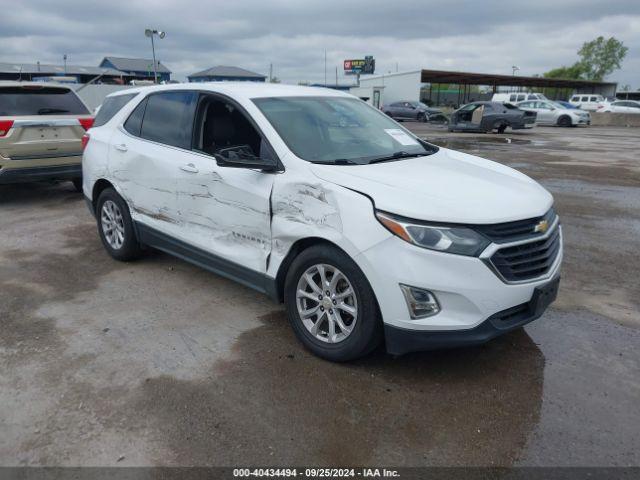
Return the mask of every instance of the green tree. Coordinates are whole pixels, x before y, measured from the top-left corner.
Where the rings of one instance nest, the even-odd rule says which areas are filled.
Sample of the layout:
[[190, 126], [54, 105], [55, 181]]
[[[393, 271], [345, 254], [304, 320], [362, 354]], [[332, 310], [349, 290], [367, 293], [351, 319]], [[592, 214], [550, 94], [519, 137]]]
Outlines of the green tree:
[[620, 68], [622, 61], [628, 52], [628, 48], [620, 41], [613, 37], [606, 39], [602, 36], [600, 36], [594, 40], [584, 43], [578, 54], [581, 58], [580, 63], [584, 69], [584, 78], [590, 80], [602, 81], [604, 78], [615, 70]]
[[570, 66], [564, 66], [553, 69], [543, 74], [545, 78], [573, 79], [601, 81], [608, 75], [621, 66], [622, 62], [629, 49], [620, 41], [613, 37], [606, 39], [600, 35], [599, 37], [589, 42], [585, 42], [578, 52], [580, 60]]
[[543, 75], [545, 78], [568, 79], [583, 79], [585, 74], [585, 69], [581, 62], [577, 62], [569, 67], [565, 66], [556, 68], [544, 73]]

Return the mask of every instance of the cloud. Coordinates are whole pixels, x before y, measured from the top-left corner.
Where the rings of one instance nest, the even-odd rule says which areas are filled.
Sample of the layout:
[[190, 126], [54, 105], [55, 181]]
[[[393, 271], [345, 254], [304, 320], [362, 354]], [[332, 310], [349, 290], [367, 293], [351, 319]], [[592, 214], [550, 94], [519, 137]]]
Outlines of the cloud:
[[150, 57], [150, 41], [143, 35], [144, 28], [151, 26], [168, 31], [166, 38], [157, 42], [157, 55], [181, 80], [190, 73], [216, 65], [235, 65], [266, 74], [272, 62], [275, 75], [286, 81], [324, 81], [324, 51], [327, 50], [327, 79], [334, 80], [336, 65], [340, 70], [343, 59], [374, 55], [379, 72], [425, 68], [436, 68], [510, 74], [512, 65], [519, 65], [521, 75], [537, 73], [576, 61], [576, 52], [583, 42], [601, 35], [618, 37], [631, 49], [621, 69], [611, 78], [640, 89], [640, 5], [636, 0], [606, 2], [591, 0], [512, 2], [489, 0], [481, 2], [407, 0], [403, 1], [346, 0], [264, 1], [205, 2], [190, 0], [113, 0], [96, 3], [72, 0], [33, 0], [15, 3], [0, 16], [0, 37], [3, 47], [2, 61], [60, 63], [65, 52], [71, 64], [96, 65], [106, 55]]

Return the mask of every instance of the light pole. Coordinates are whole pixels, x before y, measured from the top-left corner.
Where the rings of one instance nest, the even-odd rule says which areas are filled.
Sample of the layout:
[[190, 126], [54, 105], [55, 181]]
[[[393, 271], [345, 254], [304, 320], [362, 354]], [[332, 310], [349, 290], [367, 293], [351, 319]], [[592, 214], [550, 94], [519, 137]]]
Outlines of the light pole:
[[519, 67], [514, 65], [514, 66], [510, 67], [512, 68], [512, 76], [515, 76], [515, 73], [520, 70]]
[[145, 36], [150, 37], [152, 46], [153, 63], [154, 77], [154, 83], [158, 84], [157, 75], [157, 69], [155, 53], [154, 35], [158, 35], [159, 38], [162, 39], [165, 37], [166, 33], [163, 31], [159, 31], [155, 29], [145, 29]]
[[64, 69], [64, 75], [68, 74], [67, 73], [67, 54], [65, 54], [63, 55]]

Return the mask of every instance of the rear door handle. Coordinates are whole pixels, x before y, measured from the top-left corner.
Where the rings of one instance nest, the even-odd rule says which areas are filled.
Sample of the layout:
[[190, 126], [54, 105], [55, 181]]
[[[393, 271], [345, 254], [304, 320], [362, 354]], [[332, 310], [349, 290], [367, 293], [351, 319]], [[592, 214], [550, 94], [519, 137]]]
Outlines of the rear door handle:
[[184, 171], [187, 172], [194, 173], [198, 173], [199, 171], [192, 162], [188, 164], [182, 165], [179, 168]]
[[115, 149], [122, 152], [126, 152], [128, 150], [126, 145], [124, 144], [117, 144], [113, 146]]

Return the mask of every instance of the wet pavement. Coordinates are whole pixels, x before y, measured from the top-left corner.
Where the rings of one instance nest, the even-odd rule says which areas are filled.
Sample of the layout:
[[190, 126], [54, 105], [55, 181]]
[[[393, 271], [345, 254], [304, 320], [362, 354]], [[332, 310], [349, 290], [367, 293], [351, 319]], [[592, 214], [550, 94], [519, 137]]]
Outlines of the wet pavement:
[[0, 187], [0, 465], [399, 465], [552, 465], [615, 466], [640, 465], [640, 284], [637, 253], [640, 242], [640, 129], [543, 129], [503, 135], [451, 134], [435, 125], [405, 124], [431, 141], [509, 164], [536, 178], [554, 193], [564, 229], [566, 254], [559, 300], [540, 320], [480, 347], [391, 357], [380, 351], [358, 362], [340, 366], [317, 359], [302, 348], [289, 328], [282, 307], [248, 289], [160, 253], [151, 253], [139, 262], [125, 264], [112, 261], [104, 251], [83, 201], [70, 184]]

